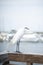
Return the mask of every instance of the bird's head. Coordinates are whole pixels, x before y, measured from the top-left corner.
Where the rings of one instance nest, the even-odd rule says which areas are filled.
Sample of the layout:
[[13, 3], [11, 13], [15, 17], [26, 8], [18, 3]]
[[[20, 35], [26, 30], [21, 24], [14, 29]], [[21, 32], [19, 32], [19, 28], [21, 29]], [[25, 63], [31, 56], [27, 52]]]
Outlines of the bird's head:
[[24, 33], [25, 33], [30, 30], [29, 29], [28, 27], [24, 27]]
[[27, 27], [23, 27], [27, 30], [29, 30], [29, 28]]

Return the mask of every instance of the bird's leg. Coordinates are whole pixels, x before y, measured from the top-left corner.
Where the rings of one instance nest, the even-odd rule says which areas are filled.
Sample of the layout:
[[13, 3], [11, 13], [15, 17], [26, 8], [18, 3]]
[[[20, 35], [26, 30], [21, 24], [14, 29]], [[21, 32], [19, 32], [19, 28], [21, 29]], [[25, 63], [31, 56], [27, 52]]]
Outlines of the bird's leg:
[[19, 52], [19, 45], [20, 41], [18, 41], [17, 44], [16, 48], [16, 52], [20, 53]]

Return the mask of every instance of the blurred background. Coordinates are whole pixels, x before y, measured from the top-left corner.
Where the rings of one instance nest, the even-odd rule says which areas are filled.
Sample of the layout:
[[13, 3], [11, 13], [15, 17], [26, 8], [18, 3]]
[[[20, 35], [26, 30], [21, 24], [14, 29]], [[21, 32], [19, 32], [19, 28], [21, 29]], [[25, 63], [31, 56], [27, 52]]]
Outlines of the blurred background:
[[43, 0], [0, 0], [0, 31], [8, 31], [12, 29], [17, 29], [17, 30], [21, 27], [27, 26], [33, 31], [43, 31]]

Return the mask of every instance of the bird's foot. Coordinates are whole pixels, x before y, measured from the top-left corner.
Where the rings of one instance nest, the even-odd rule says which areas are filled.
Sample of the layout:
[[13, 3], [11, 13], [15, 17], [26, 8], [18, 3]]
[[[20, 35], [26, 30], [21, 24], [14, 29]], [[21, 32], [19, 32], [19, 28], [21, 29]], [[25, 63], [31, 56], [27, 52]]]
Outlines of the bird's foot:
[[15, 52], [17, 53], [21, 53], [23, 52], [17, 51]]

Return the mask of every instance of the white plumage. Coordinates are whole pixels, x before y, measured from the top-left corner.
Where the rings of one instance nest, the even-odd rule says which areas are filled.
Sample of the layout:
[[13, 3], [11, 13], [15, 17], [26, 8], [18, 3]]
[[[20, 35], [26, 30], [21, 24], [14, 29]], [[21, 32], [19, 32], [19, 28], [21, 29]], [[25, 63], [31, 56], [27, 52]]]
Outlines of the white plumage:
[[16, 43], [17, 44], [16, 48], [16, 52], [19, 52], [19, 46], [20, 40], [24, 34], [25, 32], [25, 31], [29, 28], [25, 27], [18, 30], [18, 31], [14, 36], [11, 41], [11, 44], [15, 44]]
[[23, 35], [25, 30], [24, 29], [24, 28], [20, 29], [19, 29], [17, 33], [16, 33], [11, 41], [13, 45], [14, 44], [17, 43]]

